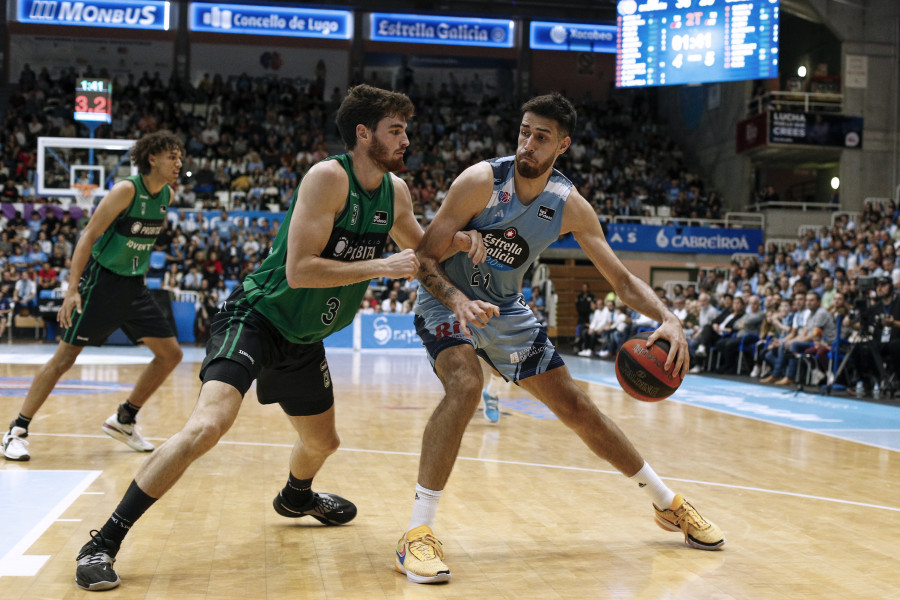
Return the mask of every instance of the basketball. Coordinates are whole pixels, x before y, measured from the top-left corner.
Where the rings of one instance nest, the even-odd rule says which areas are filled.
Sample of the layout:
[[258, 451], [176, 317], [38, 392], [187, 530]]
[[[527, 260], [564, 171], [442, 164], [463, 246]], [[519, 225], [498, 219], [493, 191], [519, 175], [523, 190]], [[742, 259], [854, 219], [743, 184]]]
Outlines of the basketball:
[[645, 347], [646, 341], [652, 332], [645, 332], [636, 335], [627, 340], [617, 352], [615, 363], [615, 372], [620, 385], [631, 396], [644, 402], [655, 402], [667, 398], [677, 390], [682, 378], [668, 374], [664, 369], [670, 343], [659, 339], [649, 348]]

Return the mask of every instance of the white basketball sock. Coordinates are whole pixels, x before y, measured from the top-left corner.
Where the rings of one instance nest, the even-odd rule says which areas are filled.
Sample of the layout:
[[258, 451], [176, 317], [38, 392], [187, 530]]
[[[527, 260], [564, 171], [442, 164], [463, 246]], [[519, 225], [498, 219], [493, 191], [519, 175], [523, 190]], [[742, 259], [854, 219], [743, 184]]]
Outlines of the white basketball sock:
[[643, 467], [634, 475], [630, 479], [635, 482], [650, 495], [654, 504], [661, 509], [669, 509], [676, 494], [666, 486], [655, 472], [645, 460]]
[[416, 488], [416, 493], [412, 515], [407, 531], [424, 524], [432, 528], [442, 491], [436, 491], [425, 488], [417, 483]]

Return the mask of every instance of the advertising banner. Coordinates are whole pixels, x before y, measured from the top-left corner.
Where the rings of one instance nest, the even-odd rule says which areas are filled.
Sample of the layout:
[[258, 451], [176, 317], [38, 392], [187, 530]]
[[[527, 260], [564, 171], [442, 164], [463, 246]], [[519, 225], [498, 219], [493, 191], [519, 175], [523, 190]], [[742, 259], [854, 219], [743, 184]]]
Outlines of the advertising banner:
[[737, 124], [736, 139], [736, 152], [740, 153], [758, 147], [767, 145], [767, 113], [761, 113], [741, 121]]
[[350, 11], [326, 10], [306, 8], [293, 8], [281, 6], [227, 4], [194, 2], [189, 7], [189, 27], [190, 31], [235, 34], [247, 34], [271, 36], [283, 36], [349, 40], [353, 33], [353, 17]]
[[617, 25], [581, 24], [533, 21], [530, 25], [530, 48], [544, 50], [565, 50], [589, 52], [610, 53], [614, 55], [617, 51]]
[[362, 349], [422, 349], [422, 343], [416, 332], [413, 322], [414, 316], [410, 314], [377, 314], [359, 314], [360, 328], [360, 345]]
[[769, 111], [769, 142], [780, 144], [797, 144], [851, 148], [862, 148], [863, 134], [863, 118], [827, 113], [811, 113], [780, 111]]
[[468, 46], [478, 46], [502, 48], [512, 48], [514, 44], [515, 21], [509, 20], [453, 17], [440, 17], [420, 15], [377, 13], [371, 13], [369, 17], [370, 21], [370, 39], [376, 41]]
[[[757, 252], [758, 248], [763, 242], [763, 231], [756, 229], [726, 229], [706, 227], [694, 227], [670, 225], [663, 226], [611, 223], [608, 227], [607, 240], [613, 250], [621, 251], [691, 253], [710, 254], [732, 254], [738, 252]], [[553, 244], [549, 248], [579, 248], [573, 236], [569, 236]]]
[[173, 3], [159, 0], [124, 1], [104, 0], [19, 0], [16, 20], [21, 23], [53, 25], [101, 27], [166, 31], [170, 29], [170, 10]]

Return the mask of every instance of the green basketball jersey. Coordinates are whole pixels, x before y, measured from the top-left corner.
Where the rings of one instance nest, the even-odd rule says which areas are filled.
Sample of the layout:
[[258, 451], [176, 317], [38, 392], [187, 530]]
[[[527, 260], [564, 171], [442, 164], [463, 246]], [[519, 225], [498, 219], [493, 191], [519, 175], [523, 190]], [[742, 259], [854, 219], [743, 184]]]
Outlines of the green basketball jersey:
[[[347, 326], [353, 321], [370, 281], [329, 288], [290, 288], [285, 277], [289, 227], [298, 196], [295, 190], [290, 207], [274, 241], [271, 252], [258, 269], [244, 280], [243, 286], [251, 306], [273, 324], [288, 341], [304, 344], [314, 343]], [[351, 155], [345, 154], [324, 159], [338, 161], [347, 173], [349, 181], [349, 191], [345, 207], [335, 219], [331, 236], [321, 254], [322, 258], [347, 262], [377, 259], [381, 257], [393, 223], [394, 201], [394, 188], [390, 173], [385, 174], [379, 187], [371, 193], [365, 190], [358, 182], [353, 172]]]
[[104, 267], [120, 275], [127, 276], [144, 275], [149, 268], [149, 257], [156, 239], [162, 230], [171, 193], [170, 187], [166, 184], [159, 193], [154, 196], [146, 189], [141, 174], [123, 178], [132, 182], [135, 188], [134, 196], [128, 208], [118, 216], [104, 233], [95, 243], [92, 249], [92, 257]]

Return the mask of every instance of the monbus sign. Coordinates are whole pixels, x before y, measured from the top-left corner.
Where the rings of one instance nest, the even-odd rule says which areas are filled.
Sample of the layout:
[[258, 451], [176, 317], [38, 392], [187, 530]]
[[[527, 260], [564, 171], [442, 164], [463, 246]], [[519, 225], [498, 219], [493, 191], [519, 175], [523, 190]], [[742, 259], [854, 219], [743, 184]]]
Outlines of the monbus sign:
[[159, 30], [168, 30], [170, 26], [170, 2], [157, 0], [127, 1], [97, 0], [76, 1], [66, 0], [18, 0], [17, 22], [35, 24]]

